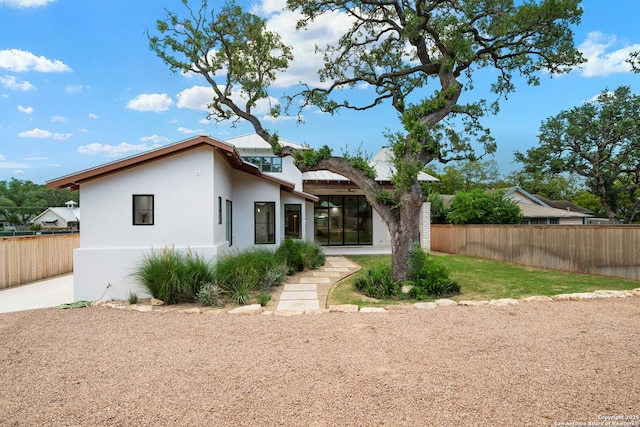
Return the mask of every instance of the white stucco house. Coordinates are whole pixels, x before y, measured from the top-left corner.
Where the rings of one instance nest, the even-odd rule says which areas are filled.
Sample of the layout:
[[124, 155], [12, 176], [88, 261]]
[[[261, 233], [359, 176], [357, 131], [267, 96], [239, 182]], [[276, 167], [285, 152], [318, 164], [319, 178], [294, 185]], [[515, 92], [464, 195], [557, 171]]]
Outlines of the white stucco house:
[[[323, 245], [365, 245], [389, 247], [390, 243], [388, 229], [364, 198], [363, 192], [343, 177], [327, 172], [302, 173], [294, 166], [292, 157], [280, 158], [274, 155], [269, 145], [256, 135], [252, 134], [222, 141], [206, 136], [199, 136], [66, 176], [47, 182], [47, 188], [79, 189], [82, 208], [82, 229], [79, 248], [74, 251], [74, 299], [97, 299], [110, 283], [106, 298], [126, 298], [130, 291], [144, 294], [132, 275], [139, 261], [153, 248], [173, 247], [182, 250], [190, 250], [210, 259], [229, 252], [258, 245], [275, 249], [286, 237], [316, 241]], [[381, 184], [390, 185], [390, 169], [383, 152], [374, 161]], [[425, 211], [423, 247], [428, 245], [430, 226], [428, 204]], [[284, 145], [302, 146], [282, 139]], [[436, 180], [425, 174], [421, 179]]]

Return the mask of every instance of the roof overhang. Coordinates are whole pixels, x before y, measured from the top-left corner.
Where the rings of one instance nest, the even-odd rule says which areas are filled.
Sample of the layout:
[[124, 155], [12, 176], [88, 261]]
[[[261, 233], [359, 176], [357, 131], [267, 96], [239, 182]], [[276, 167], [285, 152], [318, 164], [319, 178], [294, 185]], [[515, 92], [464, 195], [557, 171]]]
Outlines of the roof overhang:
[[89, 169], [46, 182], [46, 187], [59, 189], [68, 188], [75, 190], [79, 189], [82, 184], [133, 168], [163, 159], [191, 150], [203, 147], [208, 147], [222, 154], [227, 161], [233, 168], [273, 183], [279, 185], [280, 189], [311, 202], [315, 202], [319, 199], [312, 195], [295, 190], [295, 184], [263, 173], [256, 166], [244, 161], [234, 146], [204, 135], [182, 141], [136, 155]]

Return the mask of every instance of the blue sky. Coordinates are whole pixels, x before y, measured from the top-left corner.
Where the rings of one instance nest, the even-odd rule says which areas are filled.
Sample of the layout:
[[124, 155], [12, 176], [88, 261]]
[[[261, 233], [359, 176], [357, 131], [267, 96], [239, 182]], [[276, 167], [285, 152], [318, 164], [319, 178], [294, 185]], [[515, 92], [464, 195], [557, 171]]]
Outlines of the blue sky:
[[[236, 127], [207, 121], [205, 107], [208, 94], [206, 83], [196, 77], [174, 74], [149, 50], [145, 29], [154, 30], [156, 20], [165, 16], [164, 9], [183, 12], [180, 0], [87, 1], [83, 0], [0, 0], [0, 180], [15, 178], [40, 183], [203, 133], [222, 139], [254, 132], [246, 123]], [[512, 163], [514, 150], [524, 151], [537, 144], [538, 129], [543, 120], [592, 98], [604, 90], [628, 84], [636, 94], [640, 91], [640, 75], [632, 74], [624, 61], [630, 51], [640, 50], [640, 31], [636, 25], [640, 13], [640, 0], [583, 0], [583, 22], [575, 29], [575, 43], [589, 60], [583, 67], [563, 76], [542, 76], [540, 86], [528, 87], [523, 82], [507, 101], [502, 101], [500, 115], [485, 119], [499, 145], [494, 157], [503, 173], [518, 167]], [[393, 109], [384, 107], [367, 112], [346, 112], [333, 116], [305, 110], [304, 124], [299, 124], [291, 117], [265, 121], [266, 127], [284, 138], [317, 147], [327, 143], [339, 155], [345, 146], [352, 149], [361, 146], [367, 153], [375, 153], [385, 143], [383, 131], [399, 129]], [[291, 85], [301, 81], [316, 82], [314, 70], [320, 60], [312, 54], [314, 43], [323, 44], [338, 33], [343, 22], [338, 15], [323, 20], [310, 31], [295, 34], [292, 14], [279, 12], [281, 0], [265, 0], [246, 5], [269, 19], [270, 27], [279, 31], [287, 44], [293, 45], [297, 60], [286, 75], [280, 76], [274, 87], [274, 96], [292, 91]], [[464, 94], [470, 100], [483, 95], [490, 81], [477, 78], [474, 91]]]

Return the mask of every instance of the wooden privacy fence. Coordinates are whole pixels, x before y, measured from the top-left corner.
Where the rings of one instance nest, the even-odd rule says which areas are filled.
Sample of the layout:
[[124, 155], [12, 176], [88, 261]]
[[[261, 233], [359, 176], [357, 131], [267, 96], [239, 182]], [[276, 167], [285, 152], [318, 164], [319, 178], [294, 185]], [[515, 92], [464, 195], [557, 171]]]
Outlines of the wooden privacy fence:
[[72, 272], [73, 268], [73, 250], [79, 247], [79, 234], [66, 234], [62, 235], [55, 235], [0, 238], [0, 289], [7, 288]]
[[467, 225], [463, 226], [445, 225], [431, 225], [431, 251], [464, 255], [556, 270], [594, 274], [640, 280], [640, 226], [577, 225], [573, 226], [553, 225], [547, 226]]

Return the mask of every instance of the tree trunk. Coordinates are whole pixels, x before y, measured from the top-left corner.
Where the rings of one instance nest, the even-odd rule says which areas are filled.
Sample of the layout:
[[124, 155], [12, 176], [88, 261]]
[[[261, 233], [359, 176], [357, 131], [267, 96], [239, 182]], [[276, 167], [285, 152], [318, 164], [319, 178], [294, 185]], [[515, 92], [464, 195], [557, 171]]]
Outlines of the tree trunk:
[[420, 244], [420, 216], [422, 205], [424, 201], [422, 197], [415, 198], [406, 193], [401, 196], [400, 215], [395, 216], [388, 225], [391, 237], [392, 257], [392, 266], [394, 279], [400, 281], [407, 281], [408, 271], [409, 250]]

